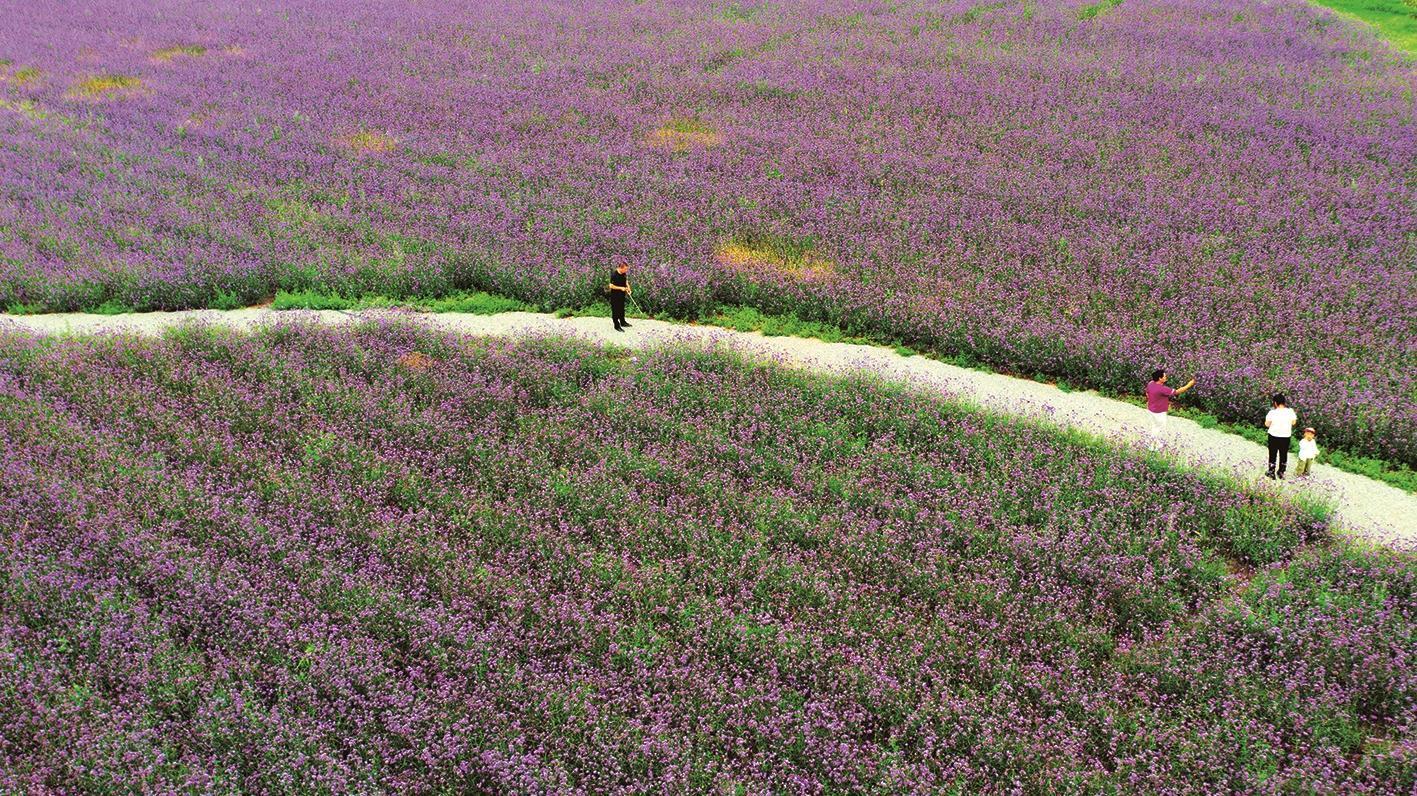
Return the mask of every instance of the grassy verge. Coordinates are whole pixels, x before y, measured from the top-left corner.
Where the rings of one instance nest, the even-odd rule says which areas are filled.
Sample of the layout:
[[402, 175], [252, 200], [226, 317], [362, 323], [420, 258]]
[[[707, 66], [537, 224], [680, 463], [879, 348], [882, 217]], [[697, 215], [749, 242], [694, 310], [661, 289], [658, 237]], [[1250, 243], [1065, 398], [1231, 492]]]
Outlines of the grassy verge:
[[370, 296], [353, 299], [333, 294], [314, 291], [292, 292], [281, 291], [275, 296], [272, 306], [278, 310], [304, 309], [311, 310], [350, 310], [384, 308], [400, 308], [428, 312], [452, 312], [485, 315], [516, 311], [538, 311], [536, 306], [514, 299], [481, 292], [459, 292], [436, 298], [416, 298], [398, 299], [380, 296]]
[[1315, 4], [1329, 8], [1342, 14], [1370, 24], [1397, 47], [1410, 53], [1417, 54], [1417, 3], [1412, 0], [1312, 0]]
[[[831, 324], [800, 318], [792, 314], [765, 314], [751, 307], [725, 305], [718, 308], [717, 312], [698, 319], [693, 322], [743, 332], [757, 332], [769, 337], [788, 336], [821, 340], [825, 342], [864, 345], [885, 345], [892, 348], [903, 357], [922, 356], [961, 367], [993, 372], [997, 371], [969, 355], [945, 356], [913, 347], [897, 339], [889, 339], [883, 336], [853, 334]], [[608, 304], [598, 303], [587, 307], [574, 309], [563, 308], [556, 311], [558, 317], [584, 316], [589, 317], [609, 317], [610, 312]], [[630, 317], [657, 317], [653, 314], [630, 313]]]

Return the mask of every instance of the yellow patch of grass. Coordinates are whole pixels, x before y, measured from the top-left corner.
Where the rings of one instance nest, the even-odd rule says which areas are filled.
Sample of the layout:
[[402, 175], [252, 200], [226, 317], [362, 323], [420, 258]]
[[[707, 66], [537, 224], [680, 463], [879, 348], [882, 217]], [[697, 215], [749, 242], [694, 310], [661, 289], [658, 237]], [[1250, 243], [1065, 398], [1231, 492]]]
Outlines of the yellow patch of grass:
[[415, 351], [404, 354], [397, 359], [397, 363], [414, 372], [422, 372], [427, 370], [434, 365], [437, 361], [431, 357], [420, 352]]
[[87, 78], [72, 86], [67, 93], [68, 97], [87, 98], [100, 98], [117, 94], [133, 94], [142, 86], [142, 82], [139, 78], [125, 75], [103, 74]]
[[665, 149], [678, 153], [687, 151], [696, 147], [709, 148], [722, 144], [722, 136], [710, 125], [698, 119], [689, 118], [685, 119], [675, 119], [650, 132], [645, 142], [653, 148]]
[[715, 258], [719, 264], [736, 271], [748, 274], [766, 272], [799, 280], [808, 281], [829, 277], [835, 273], [835, 263], [810, 252], [798, 257], [784, 257], [772, 251], [735, 242], [720, 245], [715, 251]]
[[38, 106], [35, 102], [28, 100], [11, 101], [0, 97], [0, 109], [13, 111], [33, 121], [39, 121], [47, 118], [49, 114]]
[[7, 74], [8, 70], [0, 70], [0, 82], [7, 80], [12, 81], [18, 85], [24, 85], [38, 80], [41, 75], [41, 70], [32, 66], [25, 66], [17, 69], [12, 73]]
[[165, 63], [180, 57], [196, 57], [204, 55], [207, 51], [206, 47], [199, 45], [178, 45], [157, 50], [150, 56], [154, 62]]
[[396, 140], [387, 134], [371, 131], [363, 130], [358, 132], [338, 138], [337, 143], [347, 149], [357, 153], [381, 153], [390, 151], [396, 146]]

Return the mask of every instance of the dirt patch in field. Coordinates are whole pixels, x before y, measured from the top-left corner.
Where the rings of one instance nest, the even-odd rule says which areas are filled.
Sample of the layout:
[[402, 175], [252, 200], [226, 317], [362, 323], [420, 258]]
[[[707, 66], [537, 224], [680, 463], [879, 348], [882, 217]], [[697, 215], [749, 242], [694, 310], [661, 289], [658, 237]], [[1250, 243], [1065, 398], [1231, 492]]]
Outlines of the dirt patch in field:
[[48, 117], [49, 113], [30, 100], [24, 100], [12, 101], [0, 98], [0, 109], [11, 111], [19, 114], [32, 121], [40, 121]]
[[102, 74], [84, 79], [73, 85], [66, 93], [66, 97], [78, 99], [102, 99], [133, 96], [140, 92], [143, 86], [142, 79], [130, 75]]
[[42, 73], [38, 68], [31, 66], [26, 66], [14, 68], [12, 63], [6, 62], [0, 66], [0, 83], [11, 82], [17, 85], [25, 85], [37, 81]]
[[813, 281], [827, 278], [835, 274], [835, 263], [812, 253], [794, 257], [785, 257], [774, 252], [739, 243], [727, 243], [715, 250], [715, 259], [721, 265], [731, 270], [749, 275], [765, 272], [801, 281]]
[[689, 151], [696, 148], [711, 148], [721, 144], [724, 138], [712, 125], [696, 118], [672, 119], [662, 126], [650, 132], [646, 138], [646, 144], [654, 148], [680, 153]]
[[404, 354], [396, 360], [398, 364], [416, 373], [420, 373], [427, 370], [437, 363], [437, 360], [420, 352], [415, 351]]
[[393, 150], [397, 142], [393, 137], [383, 133], [365, 130], [336, 138], [335, 143], [344, 149], [356, 154], [372, 154], [385, 153]]
[[179, 58], [199, 57], [207, 53], [207, 47], [200, 45], [178, 45], [159, 49], [151, 54], [150, 59], [157, 63], [167, 63]]

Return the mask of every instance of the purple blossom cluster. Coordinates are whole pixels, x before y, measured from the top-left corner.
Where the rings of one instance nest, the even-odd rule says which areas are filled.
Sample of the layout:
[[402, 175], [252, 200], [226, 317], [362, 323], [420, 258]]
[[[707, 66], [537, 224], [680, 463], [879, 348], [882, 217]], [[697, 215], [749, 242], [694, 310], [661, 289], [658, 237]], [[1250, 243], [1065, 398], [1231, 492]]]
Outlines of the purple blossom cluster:
[[977, 357], [996, 366], [1132, 392], [1158, 364], [1198, 377], [1197, 401], [1226, 418], [1254, 420], [1272, 391], [1284, 389], [1328, 444], [1417, 465], [1417, 309], [1415, 63], [1331, 13], [1297, 1], [924, 0], [481, 2], [217, 1], [183, 8], [152, 0], [106, 3], [36, 0], [7, 6], [0, 44], [0, 303], [70, 310], [115, 301], [141, 310], [258, 301], [279, 289], [415, 295], [475, 287], [557, 308], [596, 300], [608, 254], [632, 256], [646, 309], [688, 316], [736, 302]]
[[1412, 558], [1314, 547], [1323, 519], [1066, 433], [995, 417], [865, 380], [831, 381], [742, 361], [720, 352], [671, 348], [636, 359], [566, 341], [470, 341], [394, 324], [336, 330], [286, 324], [249, 336], [192, 327], [161, 340], [0, 337], [0, 786], [8, 791], [707, 793], [1406, 792], [1417, 770], [1416, 568]]

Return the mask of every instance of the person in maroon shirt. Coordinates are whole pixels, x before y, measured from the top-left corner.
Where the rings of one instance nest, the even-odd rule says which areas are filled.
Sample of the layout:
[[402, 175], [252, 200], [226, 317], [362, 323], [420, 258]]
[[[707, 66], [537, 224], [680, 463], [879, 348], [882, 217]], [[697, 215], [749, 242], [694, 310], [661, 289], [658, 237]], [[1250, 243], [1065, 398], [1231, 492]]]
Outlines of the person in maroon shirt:
[[1150, 416], [1148, 449], [1155, 450], [1159, 448], [1166, 423], [1171, 399], [1190, 389], [1195, 383], [1194, 378], [1180, 388], [1171, 388], [1166, 384], [1168, 376], [1164, 369], [1156, 369], [1152, 375], [1152, 381], [1146, 385], [1147, 410]]

